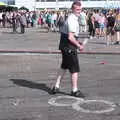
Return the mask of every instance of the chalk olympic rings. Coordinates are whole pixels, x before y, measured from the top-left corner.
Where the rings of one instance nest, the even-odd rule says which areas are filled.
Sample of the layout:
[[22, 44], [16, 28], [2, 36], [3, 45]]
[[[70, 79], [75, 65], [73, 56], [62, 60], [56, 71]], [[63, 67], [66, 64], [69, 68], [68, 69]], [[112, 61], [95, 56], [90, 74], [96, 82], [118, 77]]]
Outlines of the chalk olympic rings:
[[[93, 113], [97, 114], [108, 113], [114, 111], [116, 106], [115, 104], [109, 101], [103, 100], [85, 100], [83, 99], [70, 96], [56, 96], [58, 97], [54, 97], [48, 100], [48, 103], [51, 105], [56, 106], [60, 106], [58, 107], [63, 106], [63, 107], [68, 106], [73, 106], [71, 107], [77, 111], [83, 112], [86, 113]], [[96, 103], [102, 103], [108, 106], [109, 107], [103, 110], [90, 110], [82, 107], [83, 104], [89, 104], [93, 103], [91, 104]], [[60, 103], [60, 101], [66, 100], [64, 99], [72, 100], [72, 103], [67, 102], [65, 103]]]

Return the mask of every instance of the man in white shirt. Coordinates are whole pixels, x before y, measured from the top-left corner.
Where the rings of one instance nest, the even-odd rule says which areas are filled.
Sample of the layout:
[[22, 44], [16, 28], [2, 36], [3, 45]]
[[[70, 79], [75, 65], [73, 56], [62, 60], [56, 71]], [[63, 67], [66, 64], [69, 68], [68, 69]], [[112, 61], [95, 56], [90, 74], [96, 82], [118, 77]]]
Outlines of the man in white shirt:
[[0, 13], [0, 28], [2, 25], [2, 14], [4, 13]]
[[81, 3], [78, 1], [74, 1], [72, 5], [72, 11], [71, 15], [69, 15], [63, 26], [63, 27], [60, 32], [61, 32], [61, 35], [59, 49], [61, 50], [62, 56], [62, 62], [60, 70], [58, 74], [57, 80], [55, 85], [52, 89], [52, 94], [57, 94], [55, 93], [59, 92], [60, 83], [67, 69], [68, 69], [71, 74], [71, 78], [72, 88], [71, 95], [75, 97], [84, 97], [84, 94], [79, 90], [78, 89], [78, 72], [80, 71], [79, 66], [79, 62], [77, 54], [77, 49], [82, 50], [83, 50], [83, 47], [81, 43], [80, 45], [80, 41], [77, 40], [79, 33], [79, 25], [78, 18], [80, 14], [82, 8], [81, 7]]

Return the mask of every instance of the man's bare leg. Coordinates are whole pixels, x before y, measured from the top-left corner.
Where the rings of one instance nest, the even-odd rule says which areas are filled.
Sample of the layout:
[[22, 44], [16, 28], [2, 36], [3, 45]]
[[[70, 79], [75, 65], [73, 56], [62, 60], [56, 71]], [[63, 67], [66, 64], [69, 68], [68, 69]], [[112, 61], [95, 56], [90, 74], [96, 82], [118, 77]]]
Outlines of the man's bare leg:
[[51, 91], [53, 95], [54, 94], [55, 94], [59, 92], [60, 83], [63, 78], [66, 71], [65, 69], [60, 69], [57, 76], [57, 80], [55, 86], [54, 85]]
[[85, 97], [83, 93], [79, 90], [78, 89], [78, 72], [73, 73], [71, 75], [71, 77], [72, 81], [71, 79], [72, 83], [72, 90], [71, 95], [75, 97], [79, 97], [84, 98]]
[[57, 80], [55, 86], [55, 87], [59, 88], [61, 80], [63, 79], [64, 75], [66, 72], [66, 70], [65, 69], [61, 69], [60, 67], [60, 69], [57, 76]]
[[78, 89], [78, 73], [76, 72], [74, 73], [72, 73], [71, 76], [72, 82], [72, 86], [73, 92], [76, 92]]

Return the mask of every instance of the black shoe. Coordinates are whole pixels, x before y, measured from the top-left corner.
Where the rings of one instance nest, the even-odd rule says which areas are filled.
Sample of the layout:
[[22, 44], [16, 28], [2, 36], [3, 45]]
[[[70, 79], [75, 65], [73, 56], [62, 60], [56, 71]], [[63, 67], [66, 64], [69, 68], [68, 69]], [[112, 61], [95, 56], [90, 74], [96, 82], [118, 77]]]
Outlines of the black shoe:
[[113, 44], [116, 45], [120, 44], [119, 43], [119, 41], [117, 41]]
[[75, 92], [72, 91], [71, 94], [71, 96], [84, 98], [85, 97], [83, 93], [79, 90]]
[[59, 88], [58, 88], [54, 86], [51, 90], [51, 94], [55, 94], [59, 92]]

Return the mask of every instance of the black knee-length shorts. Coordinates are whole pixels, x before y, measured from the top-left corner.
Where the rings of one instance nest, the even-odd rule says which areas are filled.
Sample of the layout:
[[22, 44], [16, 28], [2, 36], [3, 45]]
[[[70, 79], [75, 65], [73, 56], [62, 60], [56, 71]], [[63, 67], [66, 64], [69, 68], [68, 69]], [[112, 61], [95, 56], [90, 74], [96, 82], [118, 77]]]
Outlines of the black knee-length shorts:
[[77, 52], [77, 50], [66, 49], [61, 51], [62, 53], [62, 61], [61, 68], [63, 69], [67, 69], [71, 72], [70, 73], [80, 72], [79, 62]]

